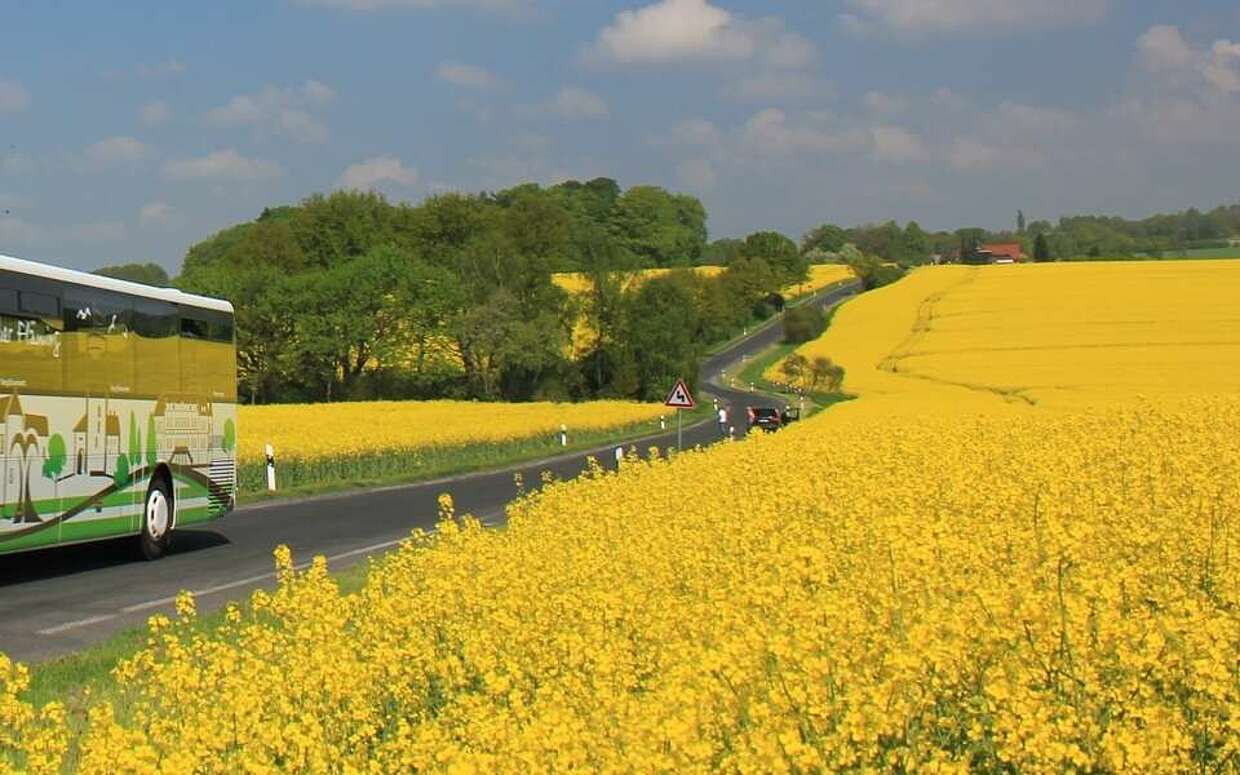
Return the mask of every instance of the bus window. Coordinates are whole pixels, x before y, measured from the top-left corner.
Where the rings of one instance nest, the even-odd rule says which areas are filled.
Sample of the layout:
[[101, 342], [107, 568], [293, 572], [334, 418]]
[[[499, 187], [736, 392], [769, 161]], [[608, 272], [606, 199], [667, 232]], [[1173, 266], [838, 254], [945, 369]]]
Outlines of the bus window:
[[132, 331], [132, 313], [129, 299], [123, 295], [104, 290], [80, 286], [66, 286], [64, 304], [65, 348], [67, 360], [66, 378], [75, 388], [97, 394], [121, 397], [134, 393], [134, 343], [137, 338]]
[[0, 384], [5, 389], [16, 389], [25, 393], [61, 390], [63, 383], [63, 363], [61, 359], [61, 322], [59, 318], [59, 300], [52, 295], [0, 287]]
[[234, 334], [232, 317], [226, 313], [181, 307], [181, 371], [183, 392], [212, 401], [234, 402], [236, 398]]
[[181, 373], [178, 334], [179, 316], [177, 307], [171, 303], [137, 297], [132, 301], [132, 317], [135, 352], [135, 377], [137, 393], [146, 398], [157, 398], [181, 392]]

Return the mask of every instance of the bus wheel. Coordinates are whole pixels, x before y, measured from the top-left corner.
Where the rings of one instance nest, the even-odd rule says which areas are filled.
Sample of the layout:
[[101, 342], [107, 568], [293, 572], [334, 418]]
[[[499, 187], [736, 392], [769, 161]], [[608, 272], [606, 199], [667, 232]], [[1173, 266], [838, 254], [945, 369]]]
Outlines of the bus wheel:
[[149, 560], [156, 560], [165, 553], [168, 547], [172, 530], [173, 506], [168, 486], [162, 477], [156, 477], [152, 482], [147, 494], [140, 540], [140, 546], [143, 557]]

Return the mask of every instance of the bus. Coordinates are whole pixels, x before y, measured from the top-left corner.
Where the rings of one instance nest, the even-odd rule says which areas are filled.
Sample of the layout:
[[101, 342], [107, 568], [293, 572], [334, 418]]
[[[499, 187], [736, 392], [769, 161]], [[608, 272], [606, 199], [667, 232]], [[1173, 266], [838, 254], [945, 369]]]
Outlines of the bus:
[[173, 529], [212, 520], [233, 510], [236, 485], [236, 367], [233, 308], [225, 301], [93, 275], [0, 255], [0, 555], [122, 536], [135, 536], [142, 556], [154, 560], [166, 552]]

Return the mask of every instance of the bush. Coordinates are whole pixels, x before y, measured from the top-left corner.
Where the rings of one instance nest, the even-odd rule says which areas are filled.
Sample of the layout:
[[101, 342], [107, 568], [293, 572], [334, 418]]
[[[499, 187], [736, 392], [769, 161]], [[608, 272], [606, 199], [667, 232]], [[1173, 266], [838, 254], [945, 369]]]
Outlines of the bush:
[[783, 317], [784, 342], [791, 344], [804, 343], [815, 339], [822, 335], [826, 328], [826, 317], [822, 310], [813, 305], [807, 304], [787, 311]]

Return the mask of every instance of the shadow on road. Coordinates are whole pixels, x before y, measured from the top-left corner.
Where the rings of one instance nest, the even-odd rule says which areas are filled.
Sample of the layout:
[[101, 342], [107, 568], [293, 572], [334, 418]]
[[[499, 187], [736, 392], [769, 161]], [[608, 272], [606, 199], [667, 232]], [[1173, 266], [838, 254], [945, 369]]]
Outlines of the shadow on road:
[[[131, 536], [92, 543], [53, 548], [0, 557], [0, 588], [131, 564], [146, 564], [140, 555], [136, 538]], [[213, 530], [175, 530], [166, 556], [184, 555], [230, 544], [229, 539]]]

